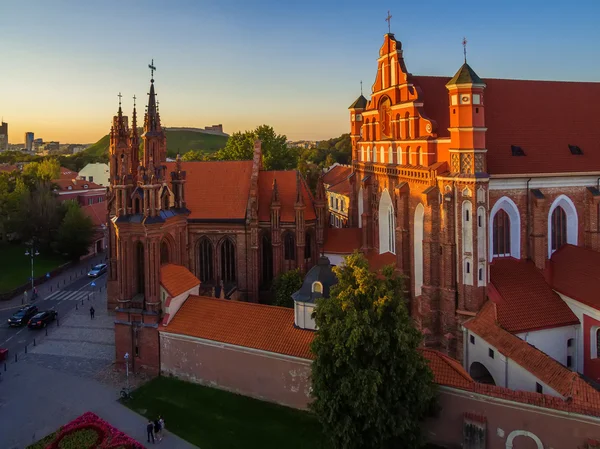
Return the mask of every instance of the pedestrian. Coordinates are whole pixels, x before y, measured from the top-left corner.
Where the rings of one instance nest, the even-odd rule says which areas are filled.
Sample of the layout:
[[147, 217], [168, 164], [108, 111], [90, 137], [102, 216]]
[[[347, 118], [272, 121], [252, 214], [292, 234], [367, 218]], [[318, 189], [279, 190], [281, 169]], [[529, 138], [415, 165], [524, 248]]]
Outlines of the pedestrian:
[[91, 319], [94, 319], [95, 311], [95, 310], [92, 305], [90, 308], [90, 313]]
[[28, 298], [28, 293], [26, 289], [23, 294], [24, 296], [24, 302], [27, 302]]
[[165, 434], [165, 423], [163, 418], [162, 415], [159, 415], [160, 433], [160, 440], [162, 440]]
[[152, 439], [152, 443], [155, 443], [154, 436], [153, 432], [154, 426], [153, 422], [150, 420], [148, 420], [147, 427], [147, 434], [148, 442], [149, 444]]
[[154, 429], [155, 437], [159, 442], [160, 440], [160, 424], [158, 419], [155, 419], [154, 424]]
[[32, 300], [38, 299], [37, 298], [38, 296], [38, 292], [37, 287], [34, 287], [33, 292]]

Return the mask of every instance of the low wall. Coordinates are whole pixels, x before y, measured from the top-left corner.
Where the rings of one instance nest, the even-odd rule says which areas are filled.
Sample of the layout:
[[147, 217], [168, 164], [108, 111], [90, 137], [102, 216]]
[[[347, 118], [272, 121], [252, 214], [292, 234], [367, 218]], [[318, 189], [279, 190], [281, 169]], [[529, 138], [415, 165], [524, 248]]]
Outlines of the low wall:
[[309, 401], [309, 380], [311, 361], [298, 358], [189, 337], [160, 331], [161, 370], [162, 374], [171, 374], [184, 380], [230, 391], [262, 400], [300, 409], [306, 409]]

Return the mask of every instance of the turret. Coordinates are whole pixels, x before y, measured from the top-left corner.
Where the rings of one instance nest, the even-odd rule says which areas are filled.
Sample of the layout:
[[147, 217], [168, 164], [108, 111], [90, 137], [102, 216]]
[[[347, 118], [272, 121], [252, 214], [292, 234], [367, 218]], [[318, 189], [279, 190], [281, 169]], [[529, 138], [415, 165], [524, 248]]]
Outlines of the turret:
[[144, 164], [147, 167], [151, 158], [154, 162], [155, 166], [159, 168], [158, 173], [159, 178], [162, 178], [163, 168], [166, 158], [166, 136], [161, 124], [157, 106], [153, 75], [154, 68], [153, 68], [148, 102], [144, 122], [144, 131], [142, 136], [143, 142]]
[[363, 125], [362, 113], [367, 105], [367, 99], [362, 94], [362, 81], [361, 84], [361, 94], [349, 108], [351, 125], [350, 135], [352, 146], [352, 161], [358, 161], [358, 153], [357, 142], [361, 139], [362, 123]]
[[111, 128], [109, 149], [110, 167], [110, 181], [111, 185], [118, 185], [123, 181], [120, 177], [121, 167], [125, 166], [125, 172], [128, 173], [132, 158], [130, 148], [128, 124], [127, 116], [123, 116], [121, 104], [121, 95], [119, 92], [119, 106], [117, 115], [113, 117], [113, 123]]

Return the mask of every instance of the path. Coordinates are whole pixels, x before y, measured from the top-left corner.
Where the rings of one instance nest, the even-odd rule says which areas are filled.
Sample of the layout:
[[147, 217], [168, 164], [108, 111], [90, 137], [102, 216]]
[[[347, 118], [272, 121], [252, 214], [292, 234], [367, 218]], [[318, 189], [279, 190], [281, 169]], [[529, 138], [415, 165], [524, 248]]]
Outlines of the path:
[[[4, 449], [21, 449], [56, 430], [61, 426], [87, 411], [92, 411], [114, 426], [140, 442], [146, 445], [145, 418], [117, 402], [119, 391], [124, 381], [123, 374], [117, 374], [117, 380], [111, 384], [102, 383], [94, 378], [109, 370], [114, 359], [114, 318], [106, 311], [106, 290], [95, 299], [96, 319], [91, 321], [88, 307], [74, 309], [61, 319], [60, 327], [53, 327], [47, 336], [42, 337], [35, 347], [30, 347], [27, 354], [20, 354], [18, 363], [11, 360], [0, 384], [0, 416], [11, 418], [0, 420], [0, 447]], [[192, 449], [196, 447], [168, 432], [161, 445], [170, 449]]]

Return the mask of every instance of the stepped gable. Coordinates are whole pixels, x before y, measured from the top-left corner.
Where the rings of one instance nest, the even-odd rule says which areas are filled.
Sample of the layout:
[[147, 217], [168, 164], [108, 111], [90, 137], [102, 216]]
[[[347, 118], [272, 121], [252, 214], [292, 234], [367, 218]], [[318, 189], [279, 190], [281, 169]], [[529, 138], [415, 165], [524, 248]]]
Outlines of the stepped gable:
[[[492, 79], [485, 79], [486, 136], [488, 172], [492, 175], [509, 174], [585, 172], [600, 171], [600, 128], [591, 124], [600, 122], [600, 83], [579, 82]], [[446, 77], [412, 76], [411, 81], [420, 88], [420, 94], [426, 115], [437, 122], [438, 137], [449, 137], [449, 101], [446, 85], [451, 79]], [[521, 146], [526, 156], [512, 156], [511, 145]], [[568, 145], [578, 146], [582, 151], [583, 155], [573, 155]], [[573, 100], [586, 99], [577, 103], [577, 108], [573, 107]]]
[[512, 333], [519, 333], [572, 325], [579, 325], [579, 321], [569, 307], [547, 283], [543, 275], [531, 261], [519, 260], [510, 257], [506, 258], [496, 258], [490, 266], [491, 283], [488, 287], [488, 296], [494, 303], [496, 309], [498, 324], [504, 329]]

